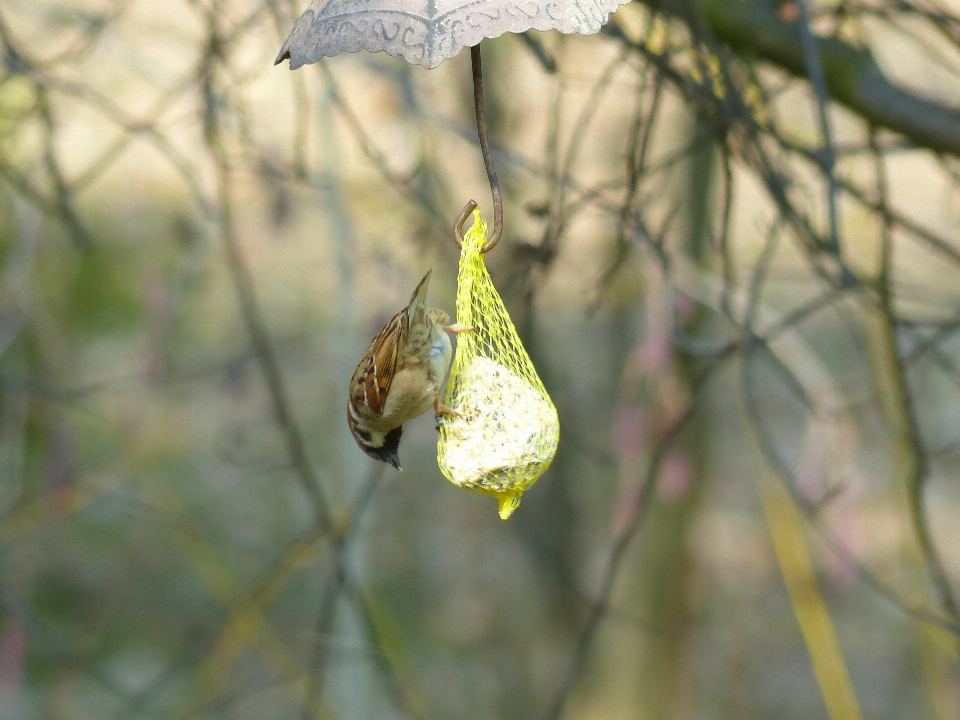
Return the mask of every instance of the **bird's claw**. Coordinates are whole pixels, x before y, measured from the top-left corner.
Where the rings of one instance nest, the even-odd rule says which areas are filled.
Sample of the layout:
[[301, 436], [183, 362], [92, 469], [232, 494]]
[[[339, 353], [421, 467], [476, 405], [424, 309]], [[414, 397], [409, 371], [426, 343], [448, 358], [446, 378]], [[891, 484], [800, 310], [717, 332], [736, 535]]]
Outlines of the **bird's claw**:
[[442, 404], [437, 397], [434, 401], [434, 408], [436, 416], [438, 417], [442, 415], [452, 416], [455, 417], [459, 415], [456, 411]]

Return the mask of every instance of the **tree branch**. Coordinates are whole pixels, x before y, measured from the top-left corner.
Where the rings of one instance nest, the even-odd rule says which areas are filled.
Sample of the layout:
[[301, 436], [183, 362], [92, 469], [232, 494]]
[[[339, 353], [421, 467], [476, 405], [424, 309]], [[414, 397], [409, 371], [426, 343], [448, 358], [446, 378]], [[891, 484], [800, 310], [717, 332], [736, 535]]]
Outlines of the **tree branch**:
[[[870, 51], [833, 38], [816, 37], [816, 46], [830, 97], [874, 125], [900, 133], [919, 145], [934, 151], [960, 156], [960, 111], [921, 97], [889, 82]], [[721, 41], [739, 54], [752, 54], [779, 67], [800, 78], [809, 79], [799, 23], [783, 21], [777, 14], [777, 3], [766, 0], [639, 0], [646, 6], [657, 12], [678, 17], [695, 28], [705, 26]]]

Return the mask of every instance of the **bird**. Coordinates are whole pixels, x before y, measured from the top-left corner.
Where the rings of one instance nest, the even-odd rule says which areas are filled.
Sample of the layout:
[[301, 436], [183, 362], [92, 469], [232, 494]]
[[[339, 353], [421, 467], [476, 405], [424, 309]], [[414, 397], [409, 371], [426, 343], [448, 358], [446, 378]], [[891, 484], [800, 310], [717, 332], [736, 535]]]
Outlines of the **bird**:
[[439, 393], [451, 360], [452, 346], [446, 331], [458, 333], [474, 329], [457, 323], [449, 324], [449, 315], [442, 310], [425, 306], [431, 271], [430, 269], [417, 286], [407, 306], [391, 318], [374, 338], [359, 363], [350, 382], [347, 416], [348, 427], [358, 445], [368, 456], [388, 464], [401, 471], [398, 449], [404, 423], [422, 414], [432, 406], [438, 418], [442, 415], [456, 415], [455, 411], [440, 403]]

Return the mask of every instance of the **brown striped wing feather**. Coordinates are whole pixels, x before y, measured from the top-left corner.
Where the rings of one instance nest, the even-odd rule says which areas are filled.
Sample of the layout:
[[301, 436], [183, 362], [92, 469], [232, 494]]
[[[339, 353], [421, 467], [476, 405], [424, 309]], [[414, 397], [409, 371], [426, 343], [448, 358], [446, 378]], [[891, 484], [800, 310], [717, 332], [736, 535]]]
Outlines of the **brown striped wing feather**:
[[350, 398], [353, 408], [365, 410], [368, 415], [378, 415], [382, 414], [393, 379], [398, 369], [401, 354], [406, 346], [411, 326], [416, 321], [423, 323], [426, 311], [425, 304], [429, 281], [432, 271], [428, 271], [414, 291], [408, 306], [394, 316], [373, 340], [356, 369], [351, 383]]
[[355, 371], [351, 385], [351, 400], [356, 408], [367, 408], [373, 415], [382, 413], [397, 366], [400, 348], [404, 345], [407, 332], [407, 310], [405, 309], [392, 318], [374, 339]]

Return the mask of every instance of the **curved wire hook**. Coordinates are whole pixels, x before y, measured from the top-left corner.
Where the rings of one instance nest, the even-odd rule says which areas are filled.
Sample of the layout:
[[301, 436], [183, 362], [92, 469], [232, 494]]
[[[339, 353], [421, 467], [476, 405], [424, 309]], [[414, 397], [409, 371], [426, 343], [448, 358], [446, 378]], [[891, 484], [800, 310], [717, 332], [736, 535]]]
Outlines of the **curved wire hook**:
[[[457, 245], [462, 248], [463, 240], [463, 226], [473, 211], [478, 206], [476, 201], [471, 199], [466, 204], [454, 224], [454, 235]], [[485, 252], [492, 247], [491, 241], [485, 245], [481, 252]]]
[[[503, 210], [502, 193], [493, 160], [486, 120], [484, 105], [481, 63], [479, 46], [471, 46], [471, 54], [475, 107], [479, 140], [493, 200], [494, 211], [493, 228], [488, 241], [480, 252], [486, 253], [495, 247], [502, 236], [503, 222]], [[462, 245], [462, 226], [465, 221], [465, 214], [468, 215], [476, 205], [472, 199], [468, 205], [473, 202], [473, 207], [463, 212], [455, 225], [455, 233], [458, 240], [458, 245]]]

